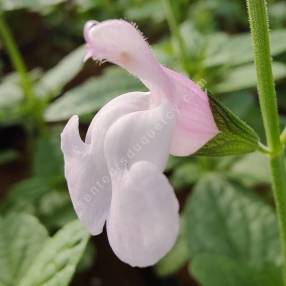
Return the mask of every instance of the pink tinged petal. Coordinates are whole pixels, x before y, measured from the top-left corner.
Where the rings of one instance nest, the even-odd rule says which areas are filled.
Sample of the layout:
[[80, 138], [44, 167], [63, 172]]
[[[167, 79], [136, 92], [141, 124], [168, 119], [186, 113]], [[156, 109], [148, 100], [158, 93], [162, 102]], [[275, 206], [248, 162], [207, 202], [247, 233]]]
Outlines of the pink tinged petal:
[[69, 192], [76, 212], [80, 220], [89, 230], [94, 235], [101, 233], [108, 214], [111, 200], [111, 181], [104, 156], [104, 145], [105, 135], [109, 127], [119, 118], [129, 112], [133, 112], [145, 108], [149, 103], [149, 93], [130, 93], [121, 96], [108, 103], [95, 117], [90, 125], [86, 138], [86, 144], [80, 139], [78, 128], [78, 117], [74, 116], [70, 119], [63, 131], [61, 136], [62, 150], [64, 154], [65, 166], [65, 175], [68, 185]]
[[169, 149], [175, 122], [175, 114], [173, 109], [167, 101], [162, 102], [160, 105], [151, 109], [132, 113], [123, 116], [113, 124], [106, 135], [104, 151], [108, 166], [112, 176], [112, 172], [116, 176], [121, 174], [126, 168], [130, 168], [136, 161], [148, 161], [157, 166], [159, 170], [163, 171], [165, 167], [169, 154]]
[[170, 92], [171, 86], [161, 67], [156, 60], [148, 44], [139, 30], [131, 24], [123, 20], [108, 20], [92, 26], [89, 21], [84, 28], [85, 41], [86, 39], [89, 54], [95, 59], [102, 60], [106, 60], [120, 66], [141, 80], [152, 92], [152, 96], [158, 96], [163, 94], [167, 94]]
[[195, 152], [217, 135], [219, 131], [214, 120], [207, 95], [204, 91], [192, 81], [186, 77], [163, 66], [165, 72], [174, 86], [174, 93], [169, 99], [176, 110], [176, 124], [174, 131], [170, 152], [172, 155], [181, 156], [186, 156]]
[[107, 228], [108, 238], [111, 246], [116, 255], [123, 261], [133, 266], [146, 267], [154, 264], [167, 254], [174, 244], [178, 233], [179, 226], [178, 203], [171, 186], [166, 178], [154, 164], [142, 161], [134, 164], [129, 171], [126, 172], [123, 177], [115, 183], [110, 212], [107, 223]]

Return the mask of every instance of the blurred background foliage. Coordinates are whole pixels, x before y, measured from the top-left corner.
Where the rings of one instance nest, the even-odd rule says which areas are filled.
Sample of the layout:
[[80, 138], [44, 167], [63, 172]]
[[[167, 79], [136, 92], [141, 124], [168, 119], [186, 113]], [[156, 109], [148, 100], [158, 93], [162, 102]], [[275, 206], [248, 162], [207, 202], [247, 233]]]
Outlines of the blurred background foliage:
[[[173, 0], [169, 9], [161, 0], [0, 0], [2, 36], [5, 27], [11, 32], [26, 65], [28, 92], [23, 89], [23, 78], [15, 71], [3, 36], [0, 40], [0, 199], [0, 285], [52, 285], [137, 285], [270, 286], [282, 285], [279, 269], [281, 265], [280, 249], [272, 199], [269, 189], [269, 173], [265, 158], [257, 152], [249, 155], [212, 158], [201, 157], [181, 158], [170, 158], [166, 172], [176, 191], [181, 204], [181, 233], [173, 250], [154, 267], [147, 269], [134, 269], [120, 262], [109, 249], [105, 234], [89, 240], [88, 234], [76, 221], [64, 179], [62, 156], [60, 150], [59, 135], [67, 119], [75, 113], [81, 117], [81, 129], [83, 137], [92, 117], [110, 99], [128, 91], [145, 90], [143, 85], [120, 68], [108, 64], [98, 65], [91, 61], [83, 64], [84, 51], [82, 29], [85, 22], [90, 19], [103, 20], [113, 18], [122, 18], [135, 22], [147, 37], [161, 63], [185, 73], [204, 87], [256, 130], [260, 137], [264, 137], [256, 93], [256, 80], [245, 3], [240, 0]], [[272, 0], [269, 4], [273, 69], [279, 100], [279, 108], [283, 127], [286, 122], [286, 1]], [[174, 19], [177, 25], [171, 26]]]

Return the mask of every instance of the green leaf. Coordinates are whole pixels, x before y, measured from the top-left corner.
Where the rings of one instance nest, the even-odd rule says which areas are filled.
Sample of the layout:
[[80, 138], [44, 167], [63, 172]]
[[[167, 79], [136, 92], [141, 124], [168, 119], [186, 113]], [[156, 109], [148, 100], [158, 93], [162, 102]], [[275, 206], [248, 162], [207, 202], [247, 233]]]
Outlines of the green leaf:
[[[248, 33], [232, 36], [222, 35], [220, 32], [218, 35], [214, 34], [209, 37], [208, 48], [208, 52], [207, 57], [204, 63], [207, 67], [222, 65], [233, 66], [248, 63], [253, 61], [253, 57], [251, 39], [250, 34]], [[276, 30], [271, 32], [271, 55], [274, 56], [278, 55], [285, 51], [286, 51], [286, 29], [281, 30]], [[219, 41], [217, 40], [217, 36], [219, 36]], [[217, 47], [214, 50], [213, 46]]]
[[[246, 65], [240, 66], [232, 69], [228, 71], [226, 75], [221, 82], [215, 85], [213, 89], [215, 93], [223, 93], [235, 91], [249, 88], [256, 87], [257, 82], [256, 81], [256, 72], [254, 64], [248, 64]], [[286, 65], [278, 62], [273, 62], [272, 65], [273, 71], [273, 75], [275, 80], [279, 80], [286, 77]]]
[[[125, 17], [133, 21], [150, 21], [150, 20], [154, 23], [158, 25], [162, 22], [164, 21], [165, 17], [164, 13], [162, 13], [161, 8], [162, 7], [160, 2], [154, 1], [143, 1], [145, 2], [138, 3], [137, 2], [135, 6], [127, 7], [127, 8], [125, 12]], [[155, 27], [153, 28], [157, 27], [153, 24]]]
[[179, 165], [174, 169], [174, 173], [171, 176], [171, 181], [176, 190], [179, 189], [185, 188], [189, 188], [200, 178], [203, 173], [203, 170], [201, 170], [200, 165], [195, 162], [186, 162]]
[[35, 257], [39, 252], [48, 237], [47, 231], [46, 230], [35, 217], [27, 214], [10, 214], [5, 217], [0, 217], [0, 234], [1, 232], [0, 241], [0, 286], [19, 285], [21, 277], [25, 276], [30, 266], [34, 261]]
[[33, 163], [33, 175], [37, 177], [41, 177], [48, 181], [53, 182], [59, 178], [63, 177], [63, 161], [62, 154], [60, 150], [60, 142], [51, 136], [47, 136], [38, 139], [36, 143], [34, 156]]
[[44, 178], [32, 177], [19, 182], [12, 186], [7, 195], [5, 199], [1, 202], [0, 207], [1, 212], [5, 213], [12, 210], [15, 211], [23, 211], [31, 213], [35, 213], [38, 206], [39, 201], [44, 194], [50, 192], [51, 190], [50, 186], [49, 186]]
[[2, 81], [1, 85], [0, 86], [0, 109], [9, 108], [10, 108], [18, 104], [23, 98], [21, 87], [14, 81], [11, 78], [9, 81], [7, 76], [6, 79]]
[[83, 60], [84, 59], [85, 47], [81, 46], [75, 50], [62, 59], [57, 65], [45, 73], [39, 82], [37, 83], [36, 90], [38, 95], [53, 97], [58, 96], [64, 86], [74, 78], [82, 68], [84, 63]]
[[127, 92], [142, 90], [142, 85], [132, 76], [126, 72], [116, 67], [109, 67], [102, 76], [93, 78], [89, 80], [80, 86], [69, 91], [49, 106], [45, 115], [46, 120], [51, 122], [56, 121], [65, 120], [74, 114], [81, 115], [85, 115], [96, 111], [113, 98]]
[[272, 27], [283, 27], [286, 19], [286, 2], [284, 1], [279, 1], [277, 2], [271, 3], [271, 5], [269, 5], [269, 14], [270, 22]]
[[257, 135], [254, 130], [250, 127], [243, 121], [233, 113], [225, 106], [212, 96], [209, 96], [210, 103], [215, 121], [220, 132], [217, 136], [200, 149], [196, 154], [199, 155], [217, 156], [236, 155], [252, 152], [256, 150], [258, 146], [259, 139]]
[[214, 256], [211, 254], [202, 254], [194, 259], [191, 265], [190, 271], [195, 278], [204, 286], [267, 286], [283, 286], [282, 276], [279, 268], [269, 264], [265, 265], [260, 268], [250, 266], [241, 261], [225, 256]]
[[277, 223], [273, 209], [258, 197], [240, 186], [232, 184], [224, 180], [218, 175], [209, 175], [197, 185], [192, 194], [188, 200], [185, 213], [189, 247], [192, 258], [204, 253], [214, 255], [220, 255], [227, 256], [240, 261], [246, 264], [257, 267], [267, 263], [280, 266], [282, 260], [279, 240]]
[[[14, 124], [20, 121], [21, 117], [23, 114], [23, 104], [24, 96], [18, 75], [15, 73], [11, 73], [4, 77], [0, 85], [0, 121], [1, 125], [7, 125]], [[37, 81], [41, 74], [40, 69], [36, 69], [29, 72], [29, 76], [32, 81]]]
[[250, 186], [254, 186], [258, 184], [269, 184], [271, 179], [270, 174], [267, 157], [260, 153], [256, 152], [255, 153], [249, 154], [234, 163], [228, 171], [228, 175], [238, 180], [246, 185]]
[[64, 286], [68, 285], [86, 246], [89, 236], [86, 230], [82, 227], [78, 221], [76, 221], [67, 225], [55, 234], [55, 236], [46, 241], [45, 245], [34, 261], [32, 265], [18, 285], [21, 286], [50, 286], [59, 285]]
[[21, 88], [18, 83], [17, 80], [17, 76], [14, 74], [10, 74], [3, 79], [0, 85], [0, 121], [3, 125], [3, 123], [7, 123], [14, 122], [19, 116], [19, 107], [23, 99], [23, 94]]
[[58, 191], [52, 190], [52, 191], [45, 193], [41, 198], [38, 203], [38, 210], [37, 214], [48, 229], [53, 229], [51, 230], [57, 229], [76, 219], [76, 216], [69, 196], [66, 191]]

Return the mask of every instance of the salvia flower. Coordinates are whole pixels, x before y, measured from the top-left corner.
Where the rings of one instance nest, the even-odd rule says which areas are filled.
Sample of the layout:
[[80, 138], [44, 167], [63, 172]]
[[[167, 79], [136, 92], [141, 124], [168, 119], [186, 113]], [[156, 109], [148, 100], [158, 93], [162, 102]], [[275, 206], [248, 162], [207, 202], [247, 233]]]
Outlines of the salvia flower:
[[81, 222], [87, 227], [91, 234], [96, 235], [101, 233], [105, 223], [110, 244], [116, 255], [123, 261], [133, 266], [145, 267], [154, 264], [170, 250], [175, 242], [179, 227], [178, 203], [172, 188], [163, 172], [169, 155], [186, 156], [195, 152], [215, 136], [218, 132], [209, 104], [207, 95], [193, 82], [184, 76], [159, 64], [141, 33], [131, 24], [123, 20], [110, 20], [102, 22], [90, 21], [85, 25], [84, 32], [87, 48], [87, 56], [99, 61], [108, 61], [121, 67], [142, 81], [149, 91], [145, 92], [132, 92], [121, 95], [107, 103], [95, 116], [90, 124], [84, 143], [80, 137], [78, 127], [78, 116], [72, 116], [61, 134], [61, 147], [64, 154], [65, 166], [65, 174], [71, 199], [75, 210]]

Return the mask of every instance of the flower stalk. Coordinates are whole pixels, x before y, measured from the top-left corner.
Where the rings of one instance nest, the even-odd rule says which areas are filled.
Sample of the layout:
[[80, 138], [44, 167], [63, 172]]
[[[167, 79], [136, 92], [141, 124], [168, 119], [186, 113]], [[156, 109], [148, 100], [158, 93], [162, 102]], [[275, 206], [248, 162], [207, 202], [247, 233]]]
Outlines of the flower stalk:
[[284, 147], [280, 139], [279, 118], [277, 104], [277, 100], [272, 70], [272, 64], [270, 52], [269, 29], [268, 23], [267, 6], [265, 0], [247, 0], [250, 27], [251, 31], [255, 63], [256, 67], [258, 93], [260, 105], [266, 136], [268, 147], [270, 151], [269, 158], [272, 180], [272, 188], [274, 196], [279, 227], [281, 244], [283, 255], [283, 273], [284, 285], [286, 285], [286, 179], [286, 172], [284, 158]]

